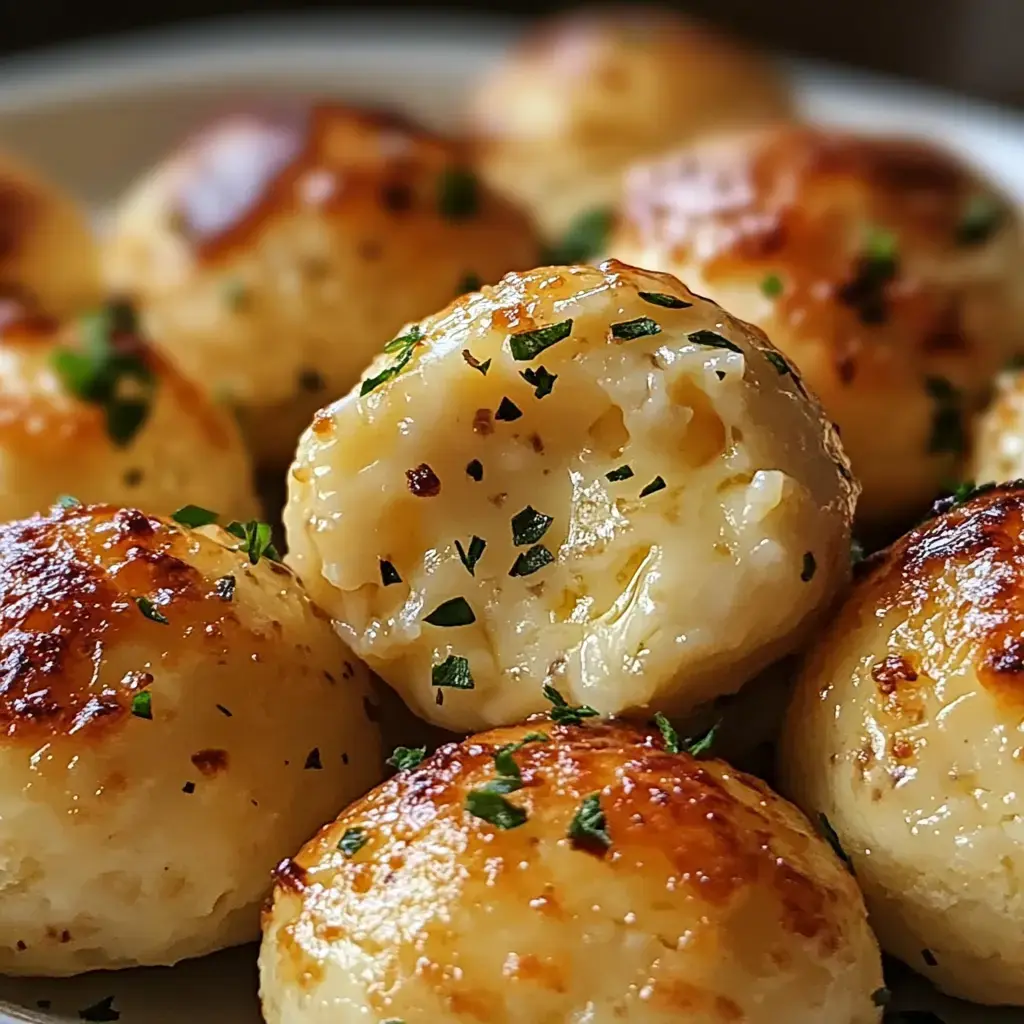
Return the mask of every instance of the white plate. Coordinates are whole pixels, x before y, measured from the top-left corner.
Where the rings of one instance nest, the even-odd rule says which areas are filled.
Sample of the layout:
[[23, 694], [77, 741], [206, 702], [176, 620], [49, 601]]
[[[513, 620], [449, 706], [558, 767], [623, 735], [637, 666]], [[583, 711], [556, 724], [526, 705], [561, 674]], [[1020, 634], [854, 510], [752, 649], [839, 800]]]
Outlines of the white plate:
[[[391, 16], [386, 21], [321, 18], [208, 26], [200, 33], [178, 31], [0, 63], [0, 146], [30, 158], [99, 211], [141, 170], [208, 116], [231, 109], [253, 94], [281, 100], [304, 95], [330, 95], [400, 108], [429, 123], [453, 128], [470, 82], [510, 41], [511, 27], [495, 20], [421, 21]], [[253, 948], [242, 948], [173, 968], [95, 974], [67, 981], [0, 978], [0, 1022], [78, 1020], [80, 1010], [110, 997], [124, 1024], [259, 1024]], [[787, 61], [808, 116], [852, 126], [932, 135], [960, 148], [1024, 204], [1024, 116], [887, 80]], [[1024, 1024], [1022, 1010], [983, 1010], [940, 998], [916, 981], [896, 992], [898, 1006], [937, 1010], [948, 1024]]]

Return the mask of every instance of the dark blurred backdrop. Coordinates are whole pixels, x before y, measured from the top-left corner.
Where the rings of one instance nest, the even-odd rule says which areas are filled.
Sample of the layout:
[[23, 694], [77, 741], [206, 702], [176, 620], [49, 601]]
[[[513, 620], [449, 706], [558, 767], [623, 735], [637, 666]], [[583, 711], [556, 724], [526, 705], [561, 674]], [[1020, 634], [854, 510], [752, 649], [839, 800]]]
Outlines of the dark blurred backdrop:
[[[797, 53], [893, 73], [1024, 107], [1024, 60], [1020, 49], [1024, 35], [1024, 0], [685, 0], [674, 4], [766, 45]], [[148, 0], [144, 5], [120, 0], [0, 0], [0, 53], [18, 52], [71, 40], [92, 38], [195, 19], [254, 13], [295, 13], [305, 9], [321, 11], [354, 8], [385, 15], [388, 9], [457, 11], [484, 10], [524, 19], [568, 6], [531, 0], [491, 0], [487, 3], [393, 3], [383, 0], [368, 4], [343, 4], [309, 0]]]

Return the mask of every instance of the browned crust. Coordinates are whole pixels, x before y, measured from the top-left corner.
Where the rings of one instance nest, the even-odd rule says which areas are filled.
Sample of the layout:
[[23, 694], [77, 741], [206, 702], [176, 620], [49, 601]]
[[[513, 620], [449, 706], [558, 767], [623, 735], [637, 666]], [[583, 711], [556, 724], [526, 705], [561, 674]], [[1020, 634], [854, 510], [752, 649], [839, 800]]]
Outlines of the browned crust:
[[5, 175], [0, 171], [0, 287], [5, 283], [5, 278], [23, 255], [27, 240], [38, 222], [41, 204], [40, 197], [19, 178]]

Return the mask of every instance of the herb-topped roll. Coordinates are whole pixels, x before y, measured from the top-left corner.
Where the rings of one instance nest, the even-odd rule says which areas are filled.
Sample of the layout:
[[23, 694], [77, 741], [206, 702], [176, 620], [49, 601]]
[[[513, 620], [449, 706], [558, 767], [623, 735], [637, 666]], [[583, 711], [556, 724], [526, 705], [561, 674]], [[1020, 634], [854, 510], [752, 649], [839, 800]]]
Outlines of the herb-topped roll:
[[784, 127], [724, 137], [631, 171], [618, 224], [607, 250], [610, 255], [672, 271], [741, 317], [762, 327], [786, 356], [794, 361], [837, 425], [864, 493], [858, 515], [867, 528], [888, 532], [922, 512], [949, 479], [956, 479], [966, 451], [969, 419], [987, 393], [993, 376], [1024, 343], [1024, 246], [1019, 215], [997, 189], [949, 153], [930, 143], [804, 127]]
[[420, 716], [457, 731], [510, 723], [544, 707], [541, 687], [548, 682], [606, 714], [651, 707], [677, 713], [738, 687], [767, 663], [792, 649], [848, 576], [850, 524], [857, 490], [831, 428], [789, 364], [764, 337], [669, 277], [611, 262], [600, 267], [554, 267], [512, 275], [407, 328], [391, 342], [352, 392], [319, 412], [303, 437], [290, 476], [285, 518], [292, 562], [312, 595], [337, 621], [342, 635]]
[[380, 347], [407, 319], [423, 316], [457, 296], [512, 269], [534, 265], [538, 245], [528, 218], [476, 180], [459, 146], [393, 117], [319, 104], [298, 118], [228, 118], [182, 146], [128, 194], [118, 212], [104, 259], [111, 288], [138, 299], [145, 323], [158, 345], [190, 375], [237, 407], [259, 463], [283, 470], [292, 457], [299, 434], [319, 405], [351, 386]]
[[98, 301], [101, 295], [99, 251], [84, 213], [73, 200], [33, 169], [0, 152], [0, 321], [4, 316], [4, 305], [13, 299], [53, 316], [66, 317]]
[[169, 963], [255, 938], [271, 870], [343, 804], [380, 780], [379, 743], [369, 700], [368, 672], [350, 654], [269, 544], [269, 526], [254, 521], [193, 530], [216, 516], [195, 506], [180, 510], [176, 521], [109, 506], [74, 506], [0, 527], [0, 660], [3, 666], [0, 754], [0, 891], [0, 972], [14, 974], [65, 975], [94, 969]]
[[48, 509], [62, 494], [83, 500], [133, 504], [164, 514], [188, 502], [218, 508], [231, 517], [247, 518], [257, 511], [249, 456], [234, 416], [186, 378], [142, 339], [130, 307], [110, 304], [63, 325], [10, 304], [0, 308], [0, 521], [7, 521]]
[[878, 1024], [883, 999], [881, 960], [855, 879], [802, 815], [759, 781], [715, 760], [699, 760], [682, 750], [678, 738], [616, 723], [583, 724], [565, 705], [553, 715], [446, 745], [420, 764], [406, 751], [398, 775], [352, 806], [279, 869], [260, 956], [262, 1007], [267, 1024], [448, 1024], [570, 1022], [613, 1024]]
[[781, 780], [785, 791], [809, 814], [826, 820], [856, 872], [882, 946], [950, 994], [982, 1003], [1024, 1005], [1024, 890], [1024, 745], [1021, 722], [1024, 679], [1024, 483], [958, 494], [937, 504], [936, 514], [868, 562], [845, 603], [807, 654], [783, 735]]
[[619, 194], [622, 172], [634, 161], [655, 156], [708, 132], [788, 117], [792, 109], [788, 86], [767, 59], [708, 28], [660, 8], [629, 4], [599, 12], [579, 11], [555, 18], [528, 34], [480, 85], [471, 105], [470, 128], [482, 173], [490, 183], [522, 202], [535, 215], [545, 235], [567, 251], [558, 258], [575, 263], [603, 251], [603, 229]]

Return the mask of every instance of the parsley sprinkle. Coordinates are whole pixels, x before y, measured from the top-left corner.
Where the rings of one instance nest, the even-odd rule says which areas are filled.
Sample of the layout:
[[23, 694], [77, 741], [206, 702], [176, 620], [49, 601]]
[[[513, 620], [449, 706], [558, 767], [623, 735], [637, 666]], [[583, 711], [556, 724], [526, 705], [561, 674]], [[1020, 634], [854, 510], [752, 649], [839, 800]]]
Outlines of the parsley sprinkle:
[[237, 521], [232, 521], [225, 528], [228, 532], [242, 541], [235, 550], [248, 554], [250, 563], [256, 566], [262, 557], [279, 562], [280, 556], [273, 543], [271, 526], [267, 523], [253, 520], [244, 523]]
[[438, 210], [442, 217], [451, 220], [461, 220], [472, 216], [477, 212], [479, 203], [479, 191], [476, 177], [469, 168], [453, 166], [445, 169], [439, 178], [437, 202]]
[[926, 390], [935, 403], [928, 449], [929, 454], [939, 454], [944, 453], [961, 454], [964, 450], [966, 438], [961, 412], [962, 400], [961, 392], [943, 377], [928, 377], [925, 381]]
[[152, 697], [150, 691], [142, 691], [133, 695], [131, 707], [131, 714], [136, 717], [148, 720], [152, 720]]
[[761, 283], [761, 290], [764, 296], [770, 299], [778, 298], [783, 293], [783, 283], [779, 275], [774, 273], [766, 276]]
[[781, 375], [790, 374], [792, 371], [790, 366], [783, 356], [779, 353], [771, 350], [764, 350], [764, 355], [777, 371]]
[[390, 561], [385, 559], [379, 559], [379, 568], [382, 584], [385, 587], [403, 582], [398, 572]]
[[322, 770], [323, 767], [319, 748], [313, 747], [307, 755], [304, 765], [304, 770]]
[[716, 332], [707, 330], [699, 330], [690, 333], [688, 336], [689, 341], [700, 346], [710, 347], [724, 349], [742, 354], [742, 349], [737, 345]]
[[678, 733], [664, 714], [659, 712], [654, 717], [654, 722], [660, 731], [664, 741], [666, 751], [670, 753], [677, 754], [681, 752], [680, 739]]
[[690, 308], [694, 304], [665, 293], [649, 292], [640, 291], [638, 294], [641, 299], [649, 303], [666, 308], [677, 309]]
[[567, 835], [574, 846], [600, 847], [607, 850], [611, 845], [611, 839], [607, 831], [607, 822], [600, 804], [600, 793], [593, 793], [583, 800], [570, 824]]
[[634, 473], [630, 466], [626, 464], [615, 469], [605, 474], [607, 480], [613, 482], [617, 482], [634, 477]]
[[480, 482], [483, 478], [483, 468], [482, 464], [479, 460], [475, 459], [469, 462], [466, 467], [466, 472], [468, 476], [476, 482]]
[[611, 228], [613, 215], [609, 208], [594, 208], [578, 214], [569, 225], [561, 240], [549, 249], [544, 258], [552, 265], [568, 265], [584, 263], [601, 253], [605, 248], [608, 234]]
[[485, 789], [476, 789], [467, 794], [464, 805], [466, 812], [502, 830], [514, 829], [524, 824], [527, 819], [526, 811], [510, 802], [501, 794]]
[[516, 420], [522, 416], [522, 412], [508, 397], [503, 397], [495, 414], [495, 419], [497, 420], [510, 422]]
[[551, 739], [547, 734], [540, 732], [529, 732], [520, 741], [505, 745], [498, 749], [494, 756], [495, 766], [500, 778], [484, 786], [488, 791], [505, 793], [517, 791], [522, 785], [521, 770], [512, 755], [531, 742], [547, 742]]
[[641, 490], [639, 497], [642, 498], [661, 490], [667, 486], [663, 478], [660, 475], [655, 477], [652, 481]]
[[553, 704], [548, 716], [555, 724], [564, 725], [580, 725], [584, 718], [595, 717], [599, 714], [597, 710], [585, 704], [577, 706], [570, 705], [556, 688], [550, 684], [544, 684], [542, 690], [543, 696]]
[[809, 582], [815, 575], [817, 566], [815, 556], [809, 551], [804, 553], [802, 562], [801, 579], [804, 582]]
[[892, 232], [873, 226], [868, 228], [863, 251], [863, 258], [872, 266], [874, 273], [881, 277], [890, 278], [896, 274], [898, 259], [898, 245], [896, 237]]
[[108, 996], [89, 1006], [78, 1011], [78, 1015], [81, 1020], [91, 1022], [114, 1022], [120, 1019], [121, 1013], [113, 1008], [114, 996]]
[[176, 522], [182, 525], [193, 528], [214, 524], [218, 521], [218, 513], [195, 505], [186, 505], [173, 512], [171, 518]]
[[425, 617], [424, 621], [439, 627], [455, 627], [469, 625], [476, 621], [474, 612], [464, 597], [456, 597], [442, 603], [435, 610]]
[[150, 598], [142, 596], [134, 600], [143, 616], [152, 621], [161, 624], [169, 624], [168, 620]]
[[196, 788], [195, 783], [191, 781], [187, 781], [182, 788], [182, 792], [187, 795], [194, 794]]
[[509, 572], [509, 577], [522, 577], [531, 575], [555, 561], [554, 555], [543, 545], [538, 544], [530, 548], [526, 552], [520, 553]]
[[610, 330], [611, 336], [618, 340], [634, 340], [641, 337], [655, 335], [661, 332], [661, 327], [653, 319], [646, 317], [641, 317], [631, 320], [612, 324]]
[[962, 246], [970, 246], [984, 243], [997, 231], [1003, 218], [1003, 209], [1001, 204], [996, 198], [986, 195], [974, 195], [969, 199], [961, 219], [956, 228], [956, 243]]
[[394, 354], [398, 356], [395, 362], [376, 375], [363, 381], [360, 390], [360, 396], [366, 395], [387, 381], [397, 376], [412, 358], [413, 351], [422, 342], [422, 333], [418, 325], [414, 325], [407, 334], [394, 338], [385, 345], [383, 351], [388, 354]]
[[558, 375], [551, 374], [543, 365], [535, 370], [531, 368], [521, 372], [520, 376], [528, 383], [535, 387], [535, 397], [540, 399], [550, 394]]
[[486, 376], [492, 362], [491, 358], [481, 363], [468, 349], [463, 349], [462, 354], [464, 359], [469, 366], [479, 371], [482, 375]]
[[69, 495], [62, 495], [57, 498], [56, 503], [60, 508], [67, 509], [81, 507], [82, 504], [80, 500], [73, 496]]
[[852, 861], [843, 848], [837, 833], [824, 813], [819, 813], [818, 818], [821, 833], [832, 848], [834, 852], [847, 867], [851, 874], [855, 873]]
[[571, 333], [573, 326], [573, 320], [569, 319], [559, 323], [528, 331], [511, 334], [509, 338], [510, 351], [515, 361], [528, 361], [534, 359], [543, 351], [555, 344], [567, 338]]
[[364, 828], [360, 827], [349, 827], [344, 832], [341, 839], [338, 843], [337, 848], [347, 858], [351, 858], [363, 848], [369, 841]]
[[232, 575], [226, 575], [217, 579], [214, 584], [215, 592], [219, 598], [227, 602], [233, 601], [236, 587], [236, 578]]
[[486, 541], [474, 534], [469, 543], [468, 549], [464, 549], [460, 541], [456, 540], [455, 545], [462, 563], [470, 574], [475, 576], [475, 568], [481, 557], [486, 547]]
[[465, 275], [459, 284], [457, 294], [460, 296], [472, 292], [478, 291], [482, 286], [482, 281], [480, 277], [474, 273], [470, 272]]
[[513, 779], [521, 783], [521, 771], [513, 756], [516, 751], [521, 748], [521, 744], [509, 744], [499, 749], [494, 755], [495, 767], [499, 775], [508, 778]]
[[410, 770], [420, 766], [426, 755], [426, 747], [411, 748], [400, 746], [395, 748], [391, 755], [385, 762], [400, 771]]
[[113, 304], [81, 319], [82, 348], [56, 348], [52, 354], [52, 366], [67, 390], [80, 400], [99, 406], [104, 412], [108, 437], [119, 447], [127, 445], [148, 419], [156, 381], [138, 345], [116, 344], [122, 337], [134, 334], [136, 326], [129, 306]]
[[432, 685], [436, 687], [447, 687], [457, 689], [473, 689], [475, 685], [472, 678], [468, 658], [450, 654], [442, 663], [432, 666]]
[[528, 505], [513, 517], [511, 522], [513, 541], [516, 546], [524, 546], [533, 544], [543, 538], [554, 518], [541, 513]]
[[683, 751], [693, 757], [698, 759], [709, 753], [715, 741], [721, 722], [717, 722], [701, 736], [687, 738], [682, 744]]
[[478, 790], [482, 792], [493, 793], [505, 795], [515, 792], [522, 788], [522, 783], [520, 779], [515, 777], [502, 775], [483, 784]]

